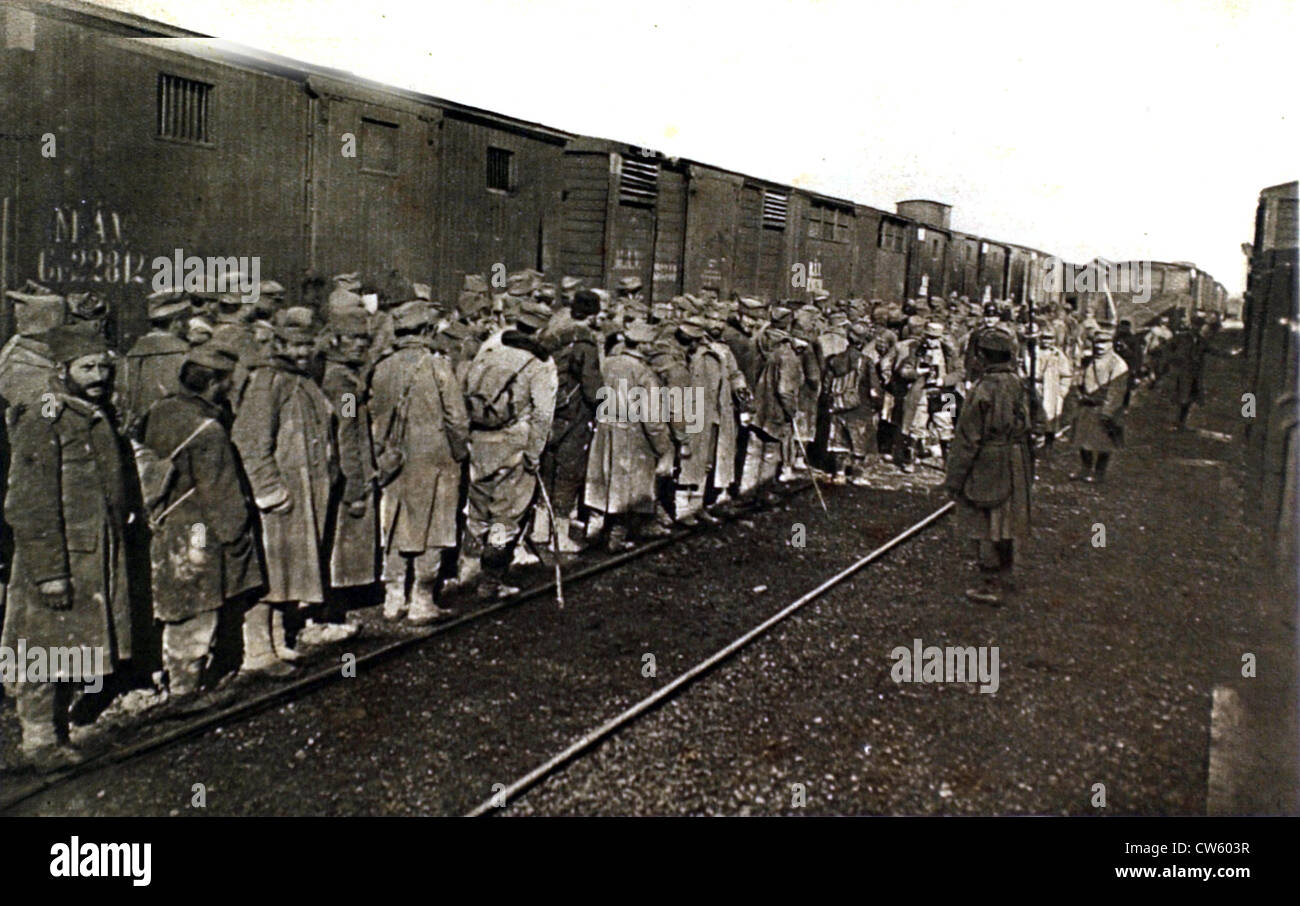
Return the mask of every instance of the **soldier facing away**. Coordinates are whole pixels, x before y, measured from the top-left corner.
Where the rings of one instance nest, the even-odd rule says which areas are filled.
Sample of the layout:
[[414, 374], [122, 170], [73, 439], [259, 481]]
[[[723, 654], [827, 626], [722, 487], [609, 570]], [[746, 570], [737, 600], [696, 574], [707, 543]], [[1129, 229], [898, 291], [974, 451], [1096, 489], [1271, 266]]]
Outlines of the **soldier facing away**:
[[956, 532], [976, 542], [982, 586], [966, 590], [968, 599], [996, 605], [1011, 588], [1016, 542], [1028, 540], [1030, 528], [1030, 400], [1027, 388], [1016, 372], [1014, 339], [998, 330], [982, 331], [977, 340], [981, 358], [980, 375], [959, 415], [948, 461], [945, 487], [958, 503]]
[[555, 364], [546, 348], [537, 342], [536, 333], [549, 321], [550, 309], [527, 298], [516, 305], [516, 328], [496, 333], [484, 343], [467, 371], [465, 388], [470, 427], [470, 465], [467, 518], [458, 579], [461, 584], [470, 583], [481, 568], [482, 578], [477, 592], [482, 599], [505, 596], [518, 591], [503, 581], [536, 490], [540, 459], [551, 430], [558, 382]]
[[381, 523], [385, 593], [383, 614], [394, 621], [409, 611], [409, 621], [423, 625], [453, 615], [452, 610], [438, 606], [436, 585], [445, 552], [456, 547], [456, 521], [463, 462], [468, 456], [468, 422], [464, 402], [450, 359], [431, 350], [426, 342], [429, 320], [428, 304], [420, 300], [408, 300], [393, 310], [394, 345], [376, 364], [371, 381], [370, 407], [374, 423], [374, 438], [381, 485]]

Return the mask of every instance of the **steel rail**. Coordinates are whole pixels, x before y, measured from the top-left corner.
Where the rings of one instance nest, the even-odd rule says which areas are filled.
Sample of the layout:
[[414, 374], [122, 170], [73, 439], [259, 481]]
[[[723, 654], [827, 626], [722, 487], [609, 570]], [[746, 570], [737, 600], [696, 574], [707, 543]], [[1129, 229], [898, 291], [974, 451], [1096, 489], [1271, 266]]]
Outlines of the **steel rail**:
[[772, 616], [654, 692], [586, 734], [558, 754], [483, 801], [465, 816], [477, 817], [490, 813], [499, 813], [509, 802], [580, 754], [649, 710], [786, 619], [797, 611], [892, 549], [916, 535], [952, 511], [956, 504], [950, 501], [941, 507], [805, 594]]

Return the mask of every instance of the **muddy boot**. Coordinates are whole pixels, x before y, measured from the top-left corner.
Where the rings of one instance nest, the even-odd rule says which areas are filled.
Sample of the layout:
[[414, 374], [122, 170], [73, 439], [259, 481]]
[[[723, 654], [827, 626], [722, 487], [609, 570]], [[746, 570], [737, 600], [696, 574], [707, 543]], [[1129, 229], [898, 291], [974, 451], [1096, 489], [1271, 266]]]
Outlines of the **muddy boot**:
[[457, 586], [464, 588], [474, 585], [480, 578], [482, 574], [482, 564], [481, 557], [467, 554], [462, 554], [459, 560], [455, 582]]
[[540, 558], [529, 550], [527, 544], [521, 539], [514, 549], [512, 557], [511, 565], [523, 567], [535, 565], [541, 563]]
[[621, 553], [635, 546], [628, 539], [627, 525], [620, 519], [617, 524], [610, 528], [607, 539], [606, 548], [609, 553]]
[[404, 587], [404, 580], [397, 580], [385, 583], [385, 596], [383, 604], [382, 616], [386, 620], [393, 621], [401, 619], [407, 611], [407, 606]]
[[285, 611], [283, 607], [273, 607], [271, 614], [271, 633], [273, 644], [273, 651], [276, 656], [284, 661], [292, 662], [300, 659], [301, 655], [296, 649], [290, 647], [287, 640], [287, 634], [285, 624]]
[[687, 527], [693, 527], [699, 525], [699, 518], [698, 514], [699, 504], [702, 504], [702, 499], [697, 503], [690, 491], [680, 489], [675, 492], [674, 507], [678, 524]]
[[191, 661], [174, 661], [167, 663], [166, 667], [168, 676], [168, 693], [171, 700], [175, 700], [193, 696], [197, 694], [200, 683], [203, 665], [203, 659]]
[[294, 672], [294, 668], [276, 656], [271, 635], [271, 606], [264, 603], [251, 606], [245, 613], [242, 627], [244, 651], [242, 664], [239, 671], [240, 675], [260, 674], [278, 677], [286, 676]]
[[55, 772], [76, 766], [85, 760], [85, 756], [69, 743], [29, 746], [25, 740], [21, 747], [21, 753], [26, 761], [38, 772], [44, 774]]
[[588, 525], [575, 516], [568, 519], [567, 546], [565, 537], [561, 536], [561, 552], [580, 552], [588, 546]]
[[456, 614], [454, 610], [440, 607], [435, 600], [433, 583], [417, 581], [412, 590], [412, 597], [409, 616], [407, 622], [413, 625], [421, 626], [430, 624], [453, 617]]
[[979, 586], [966, 589], [965, 596], [971, 601], [992, 606], [999, 606], [1003, 600], [999, 571], [995, 569], [981, 569], [981, 582]]
[[332, 622], [314, 619], [308, 619], [306, 624], [299, 632], [297, 636], [297, 642], [299, 646], [311, 647], [335, 643], [349, 639], [355, 636], [360, 628], [357, 624], [345, 622]]
[[[579, 553], [582, 549], [582, 545], [574, 541], [573, 536], [575, 530], [573, 521], [566, 517], [556, 517], [556, 533], [555, 538], [557, 549], [561, 555]], [[585, 536], [585, 526], [583, 532]]]

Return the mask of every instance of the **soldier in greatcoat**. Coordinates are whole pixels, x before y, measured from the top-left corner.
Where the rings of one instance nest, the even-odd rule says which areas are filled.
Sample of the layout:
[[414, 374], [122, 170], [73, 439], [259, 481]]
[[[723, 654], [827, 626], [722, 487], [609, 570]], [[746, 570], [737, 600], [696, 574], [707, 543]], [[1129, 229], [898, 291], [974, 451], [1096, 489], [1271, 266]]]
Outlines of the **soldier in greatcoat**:
[[63, 663], [42, 682], [31, 676], [14, 685], [23, 751], [41, 771], [75, 764], [81, 757], [67, 742], [67, 719], [74, 683], [93, 685], [132, 656], [132, 631], [127, 572], [128, 480], [118, 434], [105, 407], [112, 389], [112, 360], [102, 336], [64, 325], [41, 335], [57, 368], [43, 398], [14, 404], [10, 428], [11, 459], [4, 516], [13, 533], [14, 553], [2, 643], [13, 651], [22, 639], [28, 649], [76, 648], [88, 655], [78, 665]]
[[195, 694], [212, 659], [220, 621], [242, 618], [244, 608], [254, 603], [266, 580], [256, 537], [257, 520], [243, 466], [229, 436], [230, 412], [226, 404], [238, 359], [234, 351], [209, 342], [187, 354], [178, 375], [178, 391], [155, 402], [141, 419], [142, 449], [136, 450], [143, 494], [152, 527], [151, 562], [153, 616], [162, 623], [162, 653], [171, 699], [182, 701]]
[[1086, 482], [1103, 482], [1112, 454], [1123, 446], [1123, 416], [1124, 400], [1128, 387], [1128, 369], [1126, 363], [1113, 349], [1113, 331], [1100, 329], [1093, 333], [1091, 357], [1085, 361], [1079, 373], [1077, 391], [1078, 407], [1073, 429], [1073, 440], [1079, 448], [1082, 468], [1071, 477]]
[[477, 592], [484, 599], [510, 595], [518, 590], [503, 581], [535, 495], [541, 457], [552, 427], [558, 382], [555, 362], [536, 336], [550, 318], [550, 309], [530, 299], [520, 299], [515, 308], [515, 328], [494, 333], [480, 348], [465, 376], [466, 405], [470, 423], [470, 458], [468, 508], [457, 582], [465, 586], [482, 573]]
[[[336, 592], [369, 587], [377, 581], [379, 552], [377, 474], [372, 444], [371, 415], [367, 401], [369, 370], [366, 363], [372, 335], [366, 312], [350, 311], [334, 315], [327, 325], [322, 390], [334, 409], [341, 481], [336, 487], [333, 503], [333, 529], [329, 564], [331, 589]], [[310, 643], [337, 641], [355, 634], [357, 627], [345, 619], [341, 609], [346, 602], [331, 594], [320, 620], [310, 620], [299, 635]]]
[[[556, 406], [550, 436], [541, 460], [541, 480], [546, 484], [555, 511], [557, 544], [562, 552], [576, 552], [585, 540], [586, 523], [580, 518], [579, 506], [586, 479], [588, 455], [595, 428], [595, 415], [601, 383], [600, 356], [601, 339], [592, 326], [600, 310], [599, 298], [592, 291], [579, 289], [574, 295], [571, 303], [556, 310], [538, 339], [551, 353], [556, 365], [558, 385]], [[540, 522], [544, 514], [539, 508], [538, 515]]]
[[678, 521], [688, 525], [699, 520], [715, 523], [719, 520], [703, 508], [717, 494], [723, 494], [734, 481], [736, 468], [737, 406], [747, 406], [750, 394], [744, 376], [726, 344], [712, 338], [710, 332], [713, 322], [702, 316], [690, 316], [677, 328], [689, 344], [689, 381], [685, 392], [697, 394], [702, 408], [689, 424], [682, 455], [678, 484], [681, 489], [677, 511]]
[[867, 456], [875, 451], [875, 424], [873, 402], [879, 391], [875, 383], [876, 371], [864, 352], [863, 345], [869, 341], [870, 328], [865, 322], [856, 322], [850, 325], [843, 351], [826, 356], [827, 405], [829, 420], [826, 450], [832, 457], [836, 477], [861, 483], [865, 481], [864, 473]]
[[66, 316], [66, 304], [63, 297], [47, 292], [23, 292], [11, 290], [5, 293], [14, 302], [15, 332], [0, 351], [0, 396], [12, 404], [37, 400], [48, 390], [49, 383], [55, 372], [55, 367], [42, 336], [46, 331], [63, 324]]
[[816, 438], [824, 365], [824, 353], [819, 340], [822, 322], [820, 311], [810, 303], [795, 311], [790, 332], [801, 361], [803, 379], [799, 391], [799, 397], [794, 420], [794, 430], [784, 455], [786, 465], [801, 469], [812, 467], [812, 463], [805, 461], [805, 456], [813, 447]]
[[[962, 378], [962, 367], [955, 349], [947, 340], [943, 322], [930, 322], [925, 326], [923, 336], [898, 363], [898, 376], [907, 384], [902, 399], [902, 472], [915, 471], [915, 458], [933, 440], [944, 450], [951, 440], [957, 405], [957, 390]], [[997, 327], [980, 332], [1005, 333]]]
[[1185, 427], [1193, 405], [1201, 399], [1201, 380], [1207, 348], [1201, 329], [1202, 319], [1194, 318], [1191, 324], [1185, 325], [1180, 322], [1167, 346], [1164, 357], [1166, 376], [1176, 414], [1176, 424], [1180, 427]]
[[429, 306], [421, 300], [408, 300], [393, 310], [395, 340], [389, 352], [376, 363], [371, 380], [370, 405], [377, 462], [381, 481], [381, 546], [383, 551], [384, 617], [394, 620], [409, 612], [408, 620], [421, 625], [451, 616], [453, 612], [437, 604], [437, 582], [445, 552], [456, 548], [457, 512], [464, 460], [468, 457], [468, 423], [463, 396], [449, 357], [432, 351], [426, 341], [429, 327]]
[[146, 413], [153, 403], [179, 390], [178, 375], [191, 346], [184, 337], [189, 326], [183, 316], [192, 309], [184, 293], [165, 291], [151, 294], [147, 301], [150, 330], [138, 338], [123, 358], [117, 370], [118, 410], [121, 424], [128, 429]]
[[316, 345], [310, 309], [295, 307], [284, 310], [277, 318], [271, 356], [250, 372], [231, 436], [241, 455], [260, 514], [268, 587], [260, 603], [247, 611], [244, 624], [244, 671], [283, 675], [291, 668], [282, 661], [296, 659], [298, 653], [288, 645], [284, 619], [287, 612], [322, 604], [327, 586], [326, 555], [329, 547], [326, 529], [332, 486], [338, 474], [333, 407], [310, 376]]
[[1014, 339], [996, 329], [979, 334], [980, 375], [960, 413], [948, 459], [945, 486], [958, 504], [956, 528], [958, 534], [976, 542], [982, 584], [966, 591], [968, 599], [996, 605], [1011, 588], [1017, 542], [1028, 541], [1030, 530], [1030, 438], [1031, 406], [1029, 392], [1016, 370]]
[[790, 323], [791, 309], [778, 306], [772, 309], [772, 323], [759, 336], [758, 345], [762, 363], [758, 379], [753, 390], [753, 411], [749, 424], [749, 432], [741, 482], [741, 493], [747, 493], [775, 479], [794, 433], [794, 421], [798, 406], [800, 389], [804, 382], [803, 365], [790, 335], [785, 329]]
[[672, 435], [655, 404], [657, 395], [663, 391], [663, 383], [645, 359], [644, 348], [655, 341], [654, 328], [643, 322], [632, 322], [625, 330], [623, 341], [614, 353], [606, 357], [602, 369], [601, 399], [596, 414], [597, 424], [589, 455], [585, 496], [587, 506], [604, 514], [608, 548], [613, 553], [631, 547], [630, 537], [652, 521], [656, 503], [656, 478], [672, 473], [674, 446]]

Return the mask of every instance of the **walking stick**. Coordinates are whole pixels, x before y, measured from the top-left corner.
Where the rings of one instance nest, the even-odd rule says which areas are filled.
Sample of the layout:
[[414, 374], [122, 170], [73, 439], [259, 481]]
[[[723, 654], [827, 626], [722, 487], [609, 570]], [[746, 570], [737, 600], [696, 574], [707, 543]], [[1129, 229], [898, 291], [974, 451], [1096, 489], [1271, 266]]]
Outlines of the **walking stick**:
[[538, 483], [542, 500], [549, 517], [551, 542], [554, 563], [556, 590], [556, 598], [559, 609], [563, 609], [564, 603], [560, 557], [558, 542], [558, 526], [552, 506], [542, 478], [539, 474]]
[[799, 439], [798, 432], [794, 425], [793, 421], [791, 421], [792, 435], [809, 470], [809, 475], [821, 507], [826, 515], [828, 515], [828, 510], [821, 491], [815, 477], [815, 469], [801, 440]]

